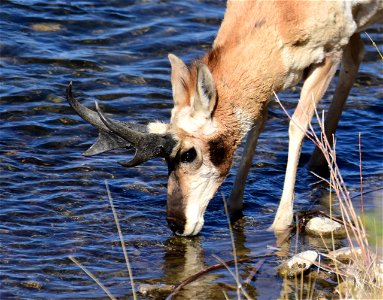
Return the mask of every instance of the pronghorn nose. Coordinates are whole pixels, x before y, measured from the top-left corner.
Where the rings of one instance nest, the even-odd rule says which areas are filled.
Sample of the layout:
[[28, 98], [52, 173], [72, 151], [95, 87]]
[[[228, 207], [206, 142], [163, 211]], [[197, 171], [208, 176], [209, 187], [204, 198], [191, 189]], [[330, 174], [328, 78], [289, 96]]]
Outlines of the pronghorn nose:
[[182, 235], [184, 231], [185, 223], [186, 223], [185, 220], [181, 220], [177, 218], [173, 217], [167, 217], [167, 220], [169, 228], [173, 231], [173, 233], [177, 234]]

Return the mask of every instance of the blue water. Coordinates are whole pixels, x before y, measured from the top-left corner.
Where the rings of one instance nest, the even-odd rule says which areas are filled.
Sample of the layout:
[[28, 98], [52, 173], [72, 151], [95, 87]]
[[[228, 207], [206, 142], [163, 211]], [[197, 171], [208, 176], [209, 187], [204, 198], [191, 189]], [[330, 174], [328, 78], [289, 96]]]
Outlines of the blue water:
[[[213, 253], [225, 260], [232, 259], [230, 237], [222, 203], [222, 194], [228, 197], [240, 155], [237, 155], [230, 175], [208, 208], [202, 233], [194, 239], [174, 237], [166, 224], [165, 217], [167, 170], [163, 161], [155, 160], [128, 170], [117, 163], [128, 159], [123, 151], [97, 157], [85, 158], [81, 155], [97, 137], [96, 130], [77, 116], [64, 99], [65, 88], [69, 81], [73, 81], [75, 94], [86, 106], [93, 106], [94, 100], [99, 100], [104, 111], [124, 120], [142, 123], [152, 120], [168, 120], [172, 106], [168, 53], [175, 53], [187, 62], [200, 56], [210, 47], [224, 13], [225, 1], [14, 1], [1, 1], [0, 36], [0, 97], [0, 164], [1, 172], [0, 275], [1, 299], [75, 299], [106, 298], [104, 292], [67, 257], [74, 256], [89, 269], [119, 298], [131, 298], [129, 278], [104, 183], [108, 181], [123, 231], [136, 283], [174, 284], [205, 267], [217, 263]], [[382, 188], [383, 121], [382, 116], [383, 80], [383, 63], [366, 36], [362, 34], [366, 47], [366, 56], [344, 112], [338, 132], [337, 152], [339, 164], [346, 182], [355, 196], [359, 190], [359, 171], [358, 132], [362, 134], [365, 190]], [[272, 222], [281, 192], [287, 153], [287, 130], [288, 120], [277, 103], [271, 103], [268, 123], [260, 139], [245, 193], [245, 216], [234, 231], [237, 250], [241, 257], [266, 253], [266, 246], [275, 244], [273, 235], [264, 231]], [[296, 210], [316, 209], [327, 190], [305, 167], [313, 146], [305, 142], [296, 190]], [[234, 295], [224, 284], [235, 284], [227, 269], [209, 275], [187, 287], [178, 299], [223, 299], [222, 289]], [[283, 279], [276, 275], [277, 258], [270, 258], [265, 264], [249, 291], [250, 295], [262, 299], [276, 298], [281, 294]], [[299, 87], [279, 95], [286, 107], [292, 111], [298, 99]], [[381, 50], [383, 46], [383, 25], [378, 25], [368, 31]], [[250, 271], [251, 263], [241, 266], [241, 276], [245, 279]], [[325, 108], [329, 98], [327, 94], [323, 102]], [[328, 94], [333, 92], [333, 83]], [[154, 297], [165, 297], [165, 293]]]

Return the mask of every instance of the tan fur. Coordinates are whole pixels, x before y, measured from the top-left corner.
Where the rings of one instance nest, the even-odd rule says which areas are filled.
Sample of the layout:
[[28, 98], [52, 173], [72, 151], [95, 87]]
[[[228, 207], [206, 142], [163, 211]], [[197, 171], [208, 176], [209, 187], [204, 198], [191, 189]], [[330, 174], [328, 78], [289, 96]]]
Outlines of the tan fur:
[[[233, 146], [237, 146], [243, 136], [241, 126], [235, 116], [234, 107], [240, 107], [249, 117], [251, 122], [255, 122], [264, 111], [264, 107], [273, 93], [281, 90], [285, 85], [289, 73], [294, 72], [298, 73], [292, 85], [301, 79], [303, 73], [310, 65], [322, 62], [326, 55], [340, 50], [346, 43], [356, 28], [356, 24], [351, 24], [351, 15], [345, 15], [344, 11], [340, 10], [342, 2], [338, 1], [228, 1], [226, 14], [213, 45], [213, 49], [200, 60], [211, 69], [216, 85], [219, 99], [213, 118], [219, 125], [219, 135], [223, 132], [230, 139]], [[196, 62], [190, 66], [190, 79], [186, 84], [188, 93], [184, 102], [186, 106], [190, 105], [190, 98], [195, 94], [196, 76]]]

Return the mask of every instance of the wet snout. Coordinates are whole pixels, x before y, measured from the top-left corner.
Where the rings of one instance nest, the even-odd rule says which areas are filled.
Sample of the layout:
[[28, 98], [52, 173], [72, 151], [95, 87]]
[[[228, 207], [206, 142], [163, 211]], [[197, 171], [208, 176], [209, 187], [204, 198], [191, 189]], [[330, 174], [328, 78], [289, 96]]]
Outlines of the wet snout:
[[168, 207], [167, 217], [168, 227], [172, 230], [174, 234], [184, 236], [193, 236], [198, 234], [202, 228], [204, 223], [203, 213], [200, 215], [200, 210], [195, 207], [191, 209], [189, 204], [181, 210], [174, 210], [174, 207], [170, 208]]
[[178, 235], [183, 235], [184, 230], [186, 222], [186, 220], [170, 216], [167, 217], [167, 222], [169, 227], [172, 231], [174, 233]]
[[[208, 203], [212, 197], [215, 190], [206, 189], [206, 184], [199, 184], [198, 178], [185, 178], [185, 174], [177, 170], [169, 173], [167, 200], [167, 221], [170, 228], [176, 235], [187, 236], [193, 236], [198, 234], [202, 229], [204, 222], [204, 213]], [[211, 191], [211, 193], [204, 193], [207, 191]]]
[[188, 219], [188, 221], [187, 221], [183, 219], [179, 219], [174, 217], [169, 217], [168, 215], [167, 219], [168, 225], [174, 234], [182, 236], [193, 236], [198, 234], [202, 228], [204, 223], [204, 222], [203, 218], [195, 219]]

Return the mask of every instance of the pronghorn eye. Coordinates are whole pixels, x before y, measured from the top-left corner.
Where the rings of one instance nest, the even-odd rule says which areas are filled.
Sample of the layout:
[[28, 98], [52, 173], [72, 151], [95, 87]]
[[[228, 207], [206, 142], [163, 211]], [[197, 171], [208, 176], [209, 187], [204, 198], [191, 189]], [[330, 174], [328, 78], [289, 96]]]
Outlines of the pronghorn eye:
[[190, 163], [196, 158], [197, 154], [195, 149], [194, 147], [181, 154], [181, 158], [180, 159], [182, 163]]

